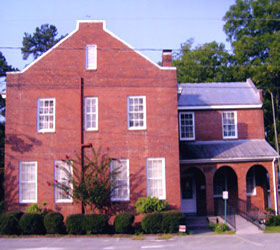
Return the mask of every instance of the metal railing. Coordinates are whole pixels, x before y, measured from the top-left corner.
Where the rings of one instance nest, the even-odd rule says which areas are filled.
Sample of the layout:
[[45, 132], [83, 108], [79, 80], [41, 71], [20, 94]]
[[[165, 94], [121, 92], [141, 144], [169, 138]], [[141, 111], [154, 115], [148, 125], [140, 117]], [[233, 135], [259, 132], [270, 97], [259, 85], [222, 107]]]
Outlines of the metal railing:
[[[235, 230], [236, 228], [236, 219], [235, 221], [236, 210], [235, 208], [228, 204], [227, 203], [226, 210], [226, 215], [227, 223], [229, 223]], [[216, 214], [224, 219], [225, 219], [225, 207], [224, 200], [220, 199], [217, 199], [216, 202]]]

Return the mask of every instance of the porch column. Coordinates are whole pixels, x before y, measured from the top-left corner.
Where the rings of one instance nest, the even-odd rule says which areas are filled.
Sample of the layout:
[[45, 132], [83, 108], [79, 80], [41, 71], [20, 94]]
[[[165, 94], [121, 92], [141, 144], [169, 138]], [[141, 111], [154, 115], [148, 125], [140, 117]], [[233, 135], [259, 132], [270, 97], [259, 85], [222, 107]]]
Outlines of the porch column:
[[[272, 209], [279, 213], [279, 209], [275, 206], [277, 204], [278, 198], [278, 183], [277, 172], [276, 168], [275, 161], [272, 161], [272, 162], [271, 166], [267, 168], [269, 174], [269, 178], [270, 196], [270, 204]], [[276, 195], [275, 192], [275, 188], [276, 190]], [[276, 181], [275, 179], [276, 177]]]
[[214, 205], [213, 190], [214, 170], [211, 169], [210, 171], [205, 171], [205, 179], [206, 185], [206, 202], [207, 214], [209, 215], [213, 215], [214, 213]]

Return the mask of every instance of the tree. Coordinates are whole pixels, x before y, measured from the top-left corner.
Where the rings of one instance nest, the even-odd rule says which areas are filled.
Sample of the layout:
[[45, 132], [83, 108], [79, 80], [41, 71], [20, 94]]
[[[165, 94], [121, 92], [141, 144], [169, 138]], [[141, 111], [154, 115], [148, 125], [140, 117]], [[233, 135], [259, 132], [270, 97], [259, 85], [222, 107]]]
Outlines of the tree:
[[273, 92], [275, 99], [275, 109], [278, 128], [280, 124], [279, 100], [280, 96], [279, 90], [280, 86], [280, 13], [280, 0], [236, 0], [235, 4], [231, 6], [224, 16], [225, 23], [224, 30], [232, 46], [234, 54], [234, 59], [239, 68], [244, 72], [244, 76], [252, 78], [258, 87], [264, 89], [264, 104], [265, 124], [268, 134], [268, 141], [273, 144], [274, 133], [273, 128], [270, 95], [265, 89], [269, 89]]
[[91, 209], [97, 209], [101, 212], [108, 213], [111, 203], [111, 195], [115, 188], [117, 188], [114, 181], [115, 177], [118, 173], [118, 168], [111, 170], [111, 163], [113, 159], [109, 157], [109, 149], [103, 155], [100, 148], [96, 152], [92, 146], [90, 158], [86, 154], [84, 157], [84, 164], [78, 153], [75, 160], [67, 156], [64, 161], [67, 165], [67, 167], [62, 167], [66, 177], [66, 182], [61, 183], [56, 180], [52, 183], [48, 182], [48, 185], [54, 186], [62, 191], [68, 196], [72, 197], [74, 201], [81, 202], [82, 207], [82, 211], [86, 211], [85, 207], [90, 206]]
[[24, 34], [21, 51], [23, 55], [23, 59], [26, 60], [32, 54], [34, 59], [38, 58], [38, 57], [48, 50], [58, 42], [66, 36], [61, 36], [58, 38], [56, 38], [58, 34], [57, 29], [54, 25], [44, 24], [39, 28], [38, 26], [33, 34], [34, 35], [29, 34], [25, 32]]
[[232, 81], [234, 77], [232, 63], [233, 63], [232, 56], [227, 52], [223, 43], [219, 44], [214, 41], [210, 43], [206, 43], [202, 45], [199, 45], [192, 49], [193, 42], [192, 38], [186, 42], [182, 44], [179, 53], [174, 55], [173, 65], [177, 67], [177, 76], [178, 82], [213, 82], [228, 81]]
[[0, 50], [0, 77], [5, 76], [6, 76], [6, 72], [10, 71], [14, 71], [18, 69], [13, 68], [10, 64], [9, 66], [8, 64], [5, 57], [4, 56]]

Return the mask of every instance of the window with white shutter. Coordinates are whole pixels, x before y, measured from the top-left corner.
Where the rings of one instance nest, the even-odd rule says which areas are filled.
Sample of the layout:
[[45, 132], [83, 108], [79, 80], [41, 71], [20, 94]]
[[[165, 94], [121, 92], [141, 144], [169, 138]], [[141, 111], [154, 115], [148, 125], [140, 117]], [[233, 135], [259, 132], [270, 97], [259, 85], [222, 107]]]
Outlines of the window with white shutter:
[[19, 202], [22, 203], [36, 203], [37, 201], [37, 162], [20, 162], [19, 165]]
[[86, 69], [89, 70], [96, 70], [97, 68], [97, 45], [87, 45], [86, 48]]
[[[59, 183], [57, 184], [59, 185], [55, 187], [55, 201], [58, 202], [72, 202], [72, 200], [70, 192], [72, 192], [72, 184], [70, 180], [72, 177], [72, 167], [67, 164], [66, 162], [60, 161], [55, 161], [55, 182]], [[59, 188], [59, 186], [60, 184], [70, 189], [66, 190]]]
[[165, 159], [163, 158], [148, 158], [146, 163], [147, 171], [147, 195], [151, 197], [156, 197], [160, 199], [166, 199], [165, 180]]

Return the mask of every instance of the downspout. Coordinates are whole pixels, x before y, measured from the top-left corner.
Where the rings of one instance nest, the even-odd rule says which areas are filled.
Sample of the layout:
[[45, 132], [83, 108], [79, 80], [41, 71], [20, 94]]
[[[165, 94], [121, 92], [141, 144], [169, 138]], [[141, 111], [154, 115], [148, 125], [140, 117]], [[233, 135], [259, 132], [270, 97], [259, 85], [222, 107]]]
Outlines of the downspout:
[[[82, 183], [84, 180], [84, 146], [83, 148], [84, 140], [84, 80], [85, 79], [81, 78], [81, 97], [80, 95], [81, 101], [80, 99], [81, 105], [81, 111], [80, 109], [81, 115], [81, 142], [80, 140], [81, 146], [81, 177]], [[81, 207], [82, 211], [82, 214], [86, 213], [85, 212], [84, 202], [82, 201]]]
[[277, 200], [278, 189], [276, 183], [277, 183], [276, 181], [275, 168], [275, 164], [276, 158], [274, 158], [272, 162], [273, 179], [274, 189], [274, 195], [275, 211], [276, 215], [278, 215], [278, 204], [277, 202], [278, 198]]

